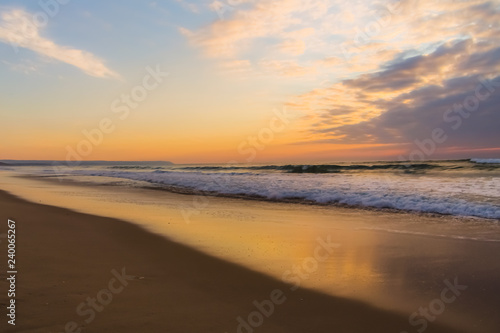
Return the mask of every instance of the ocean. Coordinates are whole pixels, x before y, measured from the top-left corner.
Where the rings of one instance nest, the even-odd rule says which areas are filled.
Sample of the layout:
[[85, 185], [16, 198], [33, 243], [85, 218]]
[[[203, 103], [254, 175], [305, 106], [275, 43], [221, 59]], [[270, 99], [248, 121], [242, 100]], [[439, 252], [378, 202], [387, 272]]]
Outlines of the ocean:
[[[273, 201], [289, 201], [323, 205], [336, 205], [360, 207], [371, 209], [388, 209], [424, 213], [429, 213], [492, 219], [500, 219], [500, 159], [467, 159], [461, 160], [410, 162], [383, 161], [379, 162], [347, 162], [300, 164], [220, 164], [180, 165], [155, 162], [89, 162], [69, 168], [58, 168], [43, 166], [29, 166], [30, 172], [41, 175], [75, 179], [83, 179], [99, 184], [119, 183], [124, 186], [155, 188], [176, 192], [204, 195], [225, 196]], [[14, 170], [18, 168], [26, 170], [27, 167], [6, 167]]]

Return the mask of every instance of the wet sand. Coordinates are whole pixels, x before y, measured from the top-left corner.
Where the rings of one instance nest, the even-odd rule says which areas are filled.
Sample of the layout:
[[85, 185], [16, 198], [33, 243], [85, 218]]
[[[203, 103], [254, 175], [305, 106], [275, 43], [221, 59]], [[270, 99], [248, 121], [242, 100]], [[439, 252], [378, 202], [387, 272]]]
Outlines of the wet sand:
[[[328, 296], [302, 288], [292, 291], [287, 284], [233, 264], [206, 255], [148, 232], [137, 226], [119, 220], [83, 214], [60, 208], [27, 202], [0, 191], [1, 220], [5, 221], [9, 218], [16, 220], [18, 247], [17, 315], [15, 328], [6, 324], [5, 316], [1, 325], [8, 332], [64, 332], [66, 326], [76, 332], [78, 328], [73, 329], [71, 321], [83, 326], [85, 332], [238, 332], [238, 316], [261, 326], [240, 328], [240, 332], [381, 332], [400, 332], [407, 324], [407, 318], [403, 315], [380, 310], [355, 301]], [[96, 309], [93, 317], [90, 305], [80, 306], [81, 317], [75, 311], [88, 297], [97, 298]], [[427, 332], [456, 332], [435, 324], [428, 328]], [[255, 300], [261, 303], [269, 317], [256, 314]], [[122, 274], [123, 267], [126, 274], [125, 283], [115, 277]], [[1, 279], [0, 289], [7, 290], [6, 280]], [[270, 299], [276, 302], [271, 315]], [[2, 308], [5, 304], [5, 293], [2, 292]], [[0, 259], [5, 262], [4, 250]], [[113, 290], [113, 294], [101, 290]], [[2, 233], [7, 228], [2, 224]]]

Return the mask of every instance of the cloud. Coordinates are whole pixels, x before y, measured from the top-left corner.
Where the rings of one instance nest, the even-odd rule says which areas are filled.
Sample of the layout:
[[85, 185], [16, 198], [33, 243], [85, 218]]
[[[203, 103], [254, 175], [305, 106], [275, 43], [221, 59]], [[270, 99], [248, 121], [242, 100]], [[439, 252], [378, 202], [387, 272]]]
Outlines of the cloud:
[[[237, 1], [246, 5], [231, 5], [231, 10], [224, 13], [224, 18], [194, 29], [182, 27], [178, 29], [190, 42], [193, 46], [201, 50], [206, 56], [224, 61], [229, 60], [253, 59], [256, 64], [262, 61], [293, 61], [302, 67], [317, 67], [318, 79], [325, 80], [325, 67], [329, 67], [335, 77], [351, 76], [377, 70], [380, 63], [388, 60], [396, 54], [412, 51], [423, 55], [438, 44], [462, 38], [484, 38], [492, 35], [484, 30], [496, 29], [484, 26], [483, 21], [493, 22], [497, 11], [495, 5], [484, 0], [459, 1], [455, 0], [442, 0], [356, 1], [348, 2], [337, 0], [255, 0], [253, 1]], [[320, 61], [324, 59], [340, 59], [342, 63], [335, 64]], [[280, 76], [284, 71], [276, 71], [275, 75]], [[254, 71], [263, 70], [259, 66], [255, 66]], [[498, 35], [495, 40], [500, 41]]]
[[[500, 88], [498, 88], [500, 77], [493, 78], [497, 85], [496, 89], [483, 101], [475, 100], [475, 90], [481, 83], [483, 76], [471, 76], [445, 82], [444, 86], [433, 86], [422, 88], [404, 97], [412, 99], [412, 104], [408, 105], [395, 103], [379, 116], [365, 122], [338, 127], [331, 132], [335, 137], [342, 137], [341, 142], [411, 143], [417, 140], [421, 141], [431, 137], [433, 129], [439, 128], [444, 131], [448, 140], [444, 146], [463, 147], [470, 146], [497, 147], [500, 140], [500, 134], [497, 126], [500, 122], [500, 113], [498, 109], [500, 102]], [[485, 86], [480, 86], [481, 95], [489, 93]], [[477, 101], [477, 110], [475, 106]]]
[[229, 19], [221, 20], [217, 20], [208, 26], [196, 31], [181, 30], [191, 41], [195, 45], [202, 48], [207, 55], [211, 57], [216, 57], [229, 58], [238, 55], [247, 46], [246, 42], [250, 42], [254, 39], [273, 35], [279, 33], [292, 24], [298, 21], [291, 16], [301, 1], [293, 0], [278, 0], [276, 1], [259, 1], [252, 9], [246, 10], [240, 10], [236, 8], [232, 11], [233, 17]]
[[[457, 103], [461, 103], [472, 93], [482, 78], [493, 78], [500, 75], [500, 8], [497, 2], [482, 0], [407, 0], [389, 1], [293, 0], [255, 0], [250, 6], [235, 6], [224, 18], [194, 29], [180, 29], [193, 45], [210, 58], [237, 63], [243, 59], [251, 59], [253, 65], [249, 71], [284, 78], [308, 78], [301, 81], [304, 87], [310, 83], [310, 88], [289, 100], [287, 106], [303, 113], [301, 126], [303, 142], [344, 143], [388, 144], [407, 144], [438, 126], [450, 126], [443, 119], [445, 113]], [[450, 130], [448, 145], [483, 143], [487, 145], [498, 145], [499, 133], [492, 124], [498, 124], [498, 99], [495, 91], [488, 100], [481, 102], [480, 108], [463, 121], [460, 131]]]
[[117, 78], [120, 76], [105, 66], [102, 60], [89, 52], [81, 50], [58, 45], [52, 41], [40, 35], [40, 28], [34, 22], [33, 15], [21, 9], [13, 9], [1, 13], [0, 30], [0, 41], [12, 45], [15, 49], [19, 47], [28, 49], [35, 52], [40, 55], [69, 64], [78, 68], [87, 74], [91, 76], [102, 78]]
[[[279, 66], [278, 62], [290, 62], [294, 59], [287, 59], [282, 56], [296, 57], [304, 54], [308, 50], [307, 40], [314, 39], [316, 32], [314, 28], [307, 25], [308, 20], [318, 18], [328, 7], [328, 0], [256, 0], [251, 3], [243, 1], [247, 6], [231, 6], [231, 10], [226, 12], [224, 19], [218, 20], [198, 29], [187, 29], [182, 27], [178, 30], [190, 41], [192, 45], [200, 49], [208, 57], [220, 59], [221, 61], [245, 59], [247, 53], [254, 54], [257, 63], [262, 63], [264, 67], [255, 66], [254, 70], [263, 71], [268, 75], [273, 67], [277, 69], [275, 75], [288, 77], [297, 76], [301, 72], [305, 74], [310, 72], [306, 70], [300, 70], [299, 67], [306, 68], [306, 64], [299, 65], [292, 69], [290, 65]], [[269, 44], [266, 39], [277, 40]]]
[[[406, 58], [397, 58], [381, 67], [379, 72], [363, 75], [355, 79], [345, 80], [328, 88], [315, 90], [301, 96], [293, 103], [293, 107], [311, 112], [304, 120], [309, 129], [309, 135], [323, 143], [407, 144], [430, 137], [434, 128], [442, 128], [448, 137], [445, 147], [463, 147], [477, 145], [485, 147], [496, 147], [500, 141], [498, 126], [500, 120], [500, 48], [492, 44], [487, 49], [483, 43], [467, 39], [447, 43], [439, 47], [433, 53]], [[485, 84], [487, 80], [494, 83]]]
[[[323, 56], [309, 63], [318, 68], [321, 73], [328, 71], [335, 74], [336, 80], [296, 96], [286, 104], [291, 108], [302, 111], [302, 140], [297, 142], [311, 142], [337, 144], [410, 144], [423, 136], [429, 136], [432, 129], [440, 127], [449, 130], [446, 146], [456, 149], [482, 144], [487, 147], [498, 146], [500, 135], [493, 124], [499, 124], [499, 94], [498, 88], [487, 100], [481, 102], [477, 111], [461, 116], [460, 130], [450, 129], [450, 125], [459, 123], [456, 118], [451, 124], [444, 119], [447, 111], [449, 117], [457, 117], [454, 105], [464, 103], [465, 99], [474, 96], [475, 90], [483, 78], [494, 78], [500, 75], [500, 7], [492, 2], [479, 0], [457, 1], [401, 0], [398, 7], [392, 11], [380, 3], [375, 2], [370, 10], [364, 2], [353, 2], [351, 6], [336, 7], [335, 19], [328, 20], [326, 13], [321, 25], [315, 25], [315, 34], [307, 43], [315, 53]], [[338, 52], [328, 46], [329, 33], [341, 38], [342, 42], [331, 44], [350, 53]], [[304, 62], [296, 61], [297, 65], [304, 66]]]

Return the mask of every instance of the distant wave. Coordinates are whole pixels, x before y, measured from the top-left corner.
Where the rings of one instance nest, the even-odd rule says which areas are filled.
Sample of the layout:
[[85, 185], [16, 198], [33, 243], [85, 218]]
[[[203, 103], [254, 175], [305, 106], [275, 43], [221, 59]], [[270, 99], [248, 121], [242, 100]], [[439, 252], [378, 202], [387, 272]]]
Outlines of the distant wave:
[[288, 165], [283, 167], [287, 172], [294, 173], [337, 173], [343, 171], [355, 171], [357, 170], [361, 171], [368, 170], [397, 170], [410, 171], [427, 170], [431, 169], [440, 168], [440, 166], [428, 164], [376, 164], [372, 165]]
[[180, 168], [179, 169], [187, 170], [208, 171], [252, 170], [257, 171], [271, 170], [289, 173], [339, 173], [343, 171], [358, 171], [381, 170], [400, 170], [406, 172], [415, 172], [421, 170], [426, 170], [443, 168], [442, 166], [438, 165], [424, 163], [416, 164], [409, 164], [402, 162], [404, 163], [374, 164], [370, 164], [338, 165], [334, 164], [318, 165], [282, 165], [246, 166], [192, 166]]
[[164, 169], [163, 167], [159, 167], [143, 166], [132, 165], [130, 166], [111, 166], [107, 168], [111, 169], [115, 169], [132, 170], [155, 170]]
[[486, 164], [500, 164], [500, 159], [471, 159], [470, 161], [475, 163]]
[[299, 164], [277, 165], [213, 165], [191, 166], [174, 166], [171, 170], [183, 171], [218, 172], [241, 172], [245, 171], [252, 172], [290, 173], [297, 174], [327, 174], [375, 172], [389, 172], [411, 174], [422, 174], [428, 171], [446, 172], [449, 171], [465, 171], [468, 169], [480, 169], [483, 171], [493, 171], [500, 167], [500, 159], [466, 159], [464, 160], [456, 160], [432, 161], [417, 163], [409, 161], [395, 162], [397, 161], [387, 162], [360, 163], [324, 164]]

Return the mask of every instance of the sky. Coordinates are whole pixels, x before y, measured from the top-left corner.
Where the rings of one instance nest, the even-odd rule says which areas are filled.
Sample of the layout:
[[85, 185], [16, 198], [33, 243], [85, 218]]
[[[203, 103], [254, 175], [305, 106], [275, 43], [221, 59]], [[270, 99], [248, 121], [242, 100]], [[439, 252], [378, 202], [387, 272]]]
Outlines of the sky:
[[178, 163], [245, 163], [323, 161], [413, 160], [500, 157], [500, 1], [466, 0], [339, 1], [335, 0], [243, 0], [90, 1], [64, 0], [7, 1], [0, 3], [0, 159], [32, 159], [77, 161], [86, 160], [166, 160]]

